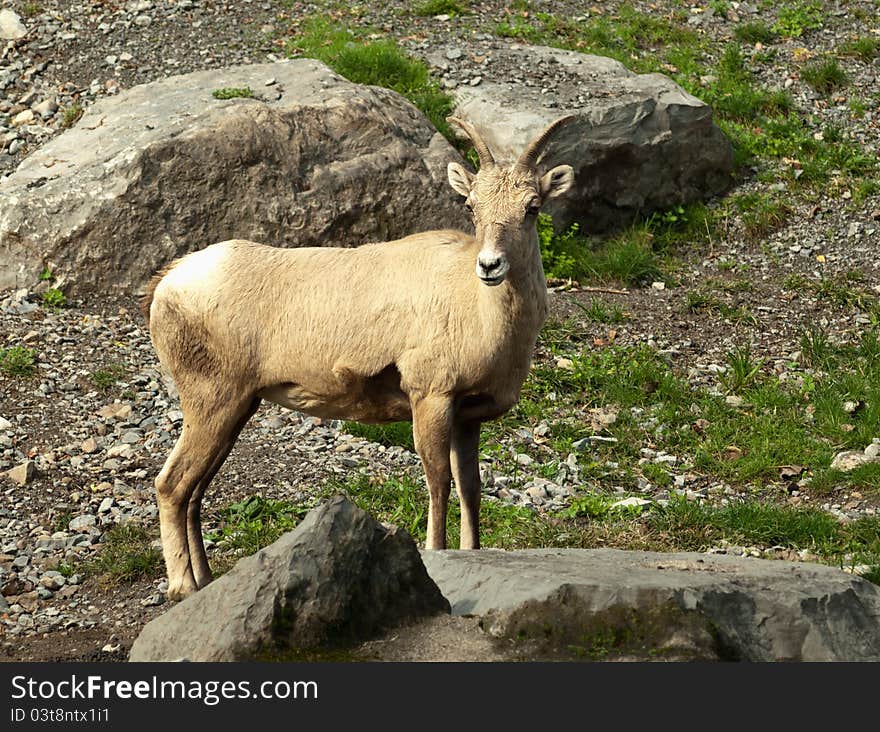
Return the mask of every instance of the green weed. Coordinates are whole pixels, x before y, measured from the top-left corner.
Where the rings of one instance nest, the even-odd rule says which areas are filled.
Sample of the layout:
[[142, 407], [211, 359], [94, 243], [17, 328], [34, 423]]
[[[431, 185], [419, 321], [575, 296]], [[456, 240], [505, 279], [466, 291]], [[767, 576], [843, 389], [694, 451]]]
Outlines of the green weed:
[[34, 374], [36, 370], [36, 355], [34, 350], [23, 346], [14, 346], [7, 348], [0, 348], [0, 372], [7, 376], [18, 377], [28, 377]]
[[822, 28], [824, 21], [824, 12], [823, 3], [818, 0], [809, 0], [790, 3], [781, 6], [778, 11], [777, 22], [773, 25], [773, 30], [783, 36], [790, 38], [798, 38], [808, 31]]
[[66, 297], [63, 292], [55, 288], [50, 288], [43, 293], [42, 298], [43, 305], [49, 309], [58, 310], [64, 308], [67, 304]]
[[254, 91], [249, 87], [225, 87], [213, 90], [212, 95], [215, 99], [222, 100], [226, 100], [236, 98], [254, 98]]

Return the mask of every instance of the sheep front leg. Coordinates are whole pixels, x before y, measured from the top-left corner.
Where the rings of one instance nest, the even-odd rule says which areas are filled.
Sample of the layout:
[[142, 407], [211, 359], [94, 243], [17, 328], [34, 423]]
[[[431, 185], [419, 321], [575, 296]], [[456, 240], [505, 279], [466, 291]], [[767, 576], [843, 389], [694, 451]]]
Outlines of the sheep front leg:
[[425, 471], [429, 494], [429, 506], [426, 548], [430, 550], [446, 549], [446, 522], [448, 502], [451, 485], [450, 455], [452, 402], [448, 397], [429, 396], [412, 400], [413, 428], [415, 445]]
[[457, 420], [453, 427], [451, 445], [451, 460], [452, 470], [461, 504], [461, 524], [460, 549], [480, 549], [479, 528], [479, 513], [481, 497], [481, 484], [479, 472], [479, 458], [478, 454], [480, 430], [480, 421], [459, 422]]

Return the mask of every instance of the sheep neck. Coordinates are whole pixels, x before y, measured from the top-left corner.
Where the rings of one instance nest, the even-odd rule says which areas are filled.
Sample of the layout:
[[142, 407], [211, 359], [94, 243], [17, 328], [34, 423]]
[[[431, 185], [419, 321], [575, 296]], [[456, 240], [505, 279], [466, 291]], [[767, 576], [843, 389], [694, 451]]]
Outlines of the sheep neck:
[[[478, 304], [484, 339], [502, 346], [506, 344], [509, 348], [526, 349], [529, 359], [538, 332], [546, 318], [548, 310], [546, 282], [541, 260], [537, 231], [530, 232], [528, 245], [522, 248], [522, 256], [511, 258], [511, 266], [505, 282], [496, 287], [490, 287], [478, 281]], [[509, 358], [520, 354], [508, 353]]]

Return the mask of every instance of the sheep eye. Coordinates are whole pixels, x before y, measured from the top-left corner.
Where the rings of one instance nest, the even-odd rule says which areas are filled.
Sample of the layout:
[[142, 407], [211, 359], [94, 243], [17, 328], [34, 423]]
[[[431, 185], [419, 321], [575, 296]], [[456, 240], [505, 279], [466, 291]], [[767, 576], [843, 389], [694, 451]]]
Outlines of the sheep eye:
[[470, 200], [466, 200], [465, 203], [466, 208], [467, 208], [472, 214], [474, 209], [473, 205]]
[[532, 199], [529, 204], [527, 208], [527, 213], [530, 215], [536, 215], [540, 213], [541, 207], [541, 202], [537, 199]]

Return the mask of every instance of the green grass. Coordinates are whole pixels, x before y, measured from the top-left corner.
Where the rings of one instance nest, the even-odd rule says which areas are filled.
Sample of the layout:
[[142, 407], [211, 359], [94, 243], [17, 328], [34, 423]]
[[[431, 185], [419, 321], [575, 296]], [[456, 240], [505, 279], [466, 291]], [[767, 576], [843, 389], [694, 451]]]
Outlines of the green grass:
[[[810, 550], [829, 562], [845, 566], [858, 563], [880, 564], [880, 517], [867, 517], [845, 524], [819, 509], [776, 505], [765, 501], [749, 500], [718, 507], [677, 498], [662, 506], [655, 504], [648, 507], [612, 507], [619, 497], [597, 492], [586, 492], [574, 498], [567, 509], [546, 514], [486, 499], [481, 508], [481, 538], [483, 546], [510, 549], [549, 547], [594, 547], [599, 546], [666, 551], [702, 551], [726, 541], [735, 544]], [[395, 524], [407, 530], [419, 543], [426, 539], [428, 494], [421, 482], [405, 476], [377, 479], [362, 475], [349, 480], [325, 486], [308, 506], [253, 497], [222, 510], [223, 527], [208, 538], [220, 542], [220, 565], [227, 568], [234, 558], [252, 554], [295, 526], [311, 506], [335, 494], [343, 494], [380, 521]], [[448, 522], [448, 547], [458, 547], [460, 511], [454, 496], [450, 499]]]
[[[780, 469], [790, 465], [804, 466], [807, 476], [825, 471], [838, 450], [863, 448], [870, 443], [880, 422], [880, 341], [872, 330], [855, 343], [822, 343], [820, 334], [804, 334], [813, 340], [815, 353], [804, 347], [804, 365], [788, 364], [790, 371], [784, 381], [762, 363], [763, 358], [744, 345], [729, 352], [725, 372], [718, 375], [717, 391], [692, 385], [654, 350], [645, 345], [596, 347], [593, 343], [567, 343], [563, 335], [572, 326], [556, 323], [540, 337], [553, 356], [535, 363], [523, 387], [521, 399], [509, 414], [484, 426], [483, 447], [490, 452], [505, 439], [525, 451], [532, 449], [518, 437], [518, 430], [545, 422], [552, 426], [551, 443], [556, 451], [568, 449], [573, 441], [594, 433], [582, 416], [589, 409], [613, 406], [620, 411], [617, 420], [602, 432], [617, 443], [596, 443], [582, 461], [619, 464], [619, 472], [595, 479], [610, 486], [619, 484], [621, 475], [638, 475], [639, 447], [647, 442], [681, 459], [681, 469], [739, 485], [753, 483], [765, 490], [780, 484]], [[811, 364], [818, 359], [833, 379], [815, 373]], [[848, 400], [863, 405], [852, 415], [843, 409]], [[727, 403], [724, 394], [736, 394], [743, 400], [740, 406]], [[555, 366], [558, 357], [567, 358], [566, 368]], [[848, 479], [844, 476], [836, 485], [845, 487]], [[866, 486], [865, 492], [875, 492], [879, 489]]]
[[424, 113], [432, 123], [447, 139], [456, 140], [446, 120], [453, 110], [452, 99], [429, 74], [428, 68], [423, 62], [408, 55], [393, 41], [384, 39], [370, 40], [324, 18], [311, 18], [303, 24], [300, 35], [290, 41], [287, 47], [289, 55], [301, 55], [319, 59], [352, 82], [389, 88], [403, 95]]
[[825, 17], [823, 3], [818, 0], [801, 1], [781, 5], [778, 11], [777, 22], [773, 25], [773, 30], [783, 36], [790, 38], [798, 38], [808, 31], [819, 29], [823, 27]]
[[92, 561], [85, 565], [85, 571], [89, 574], [98, 576], [99, 583], [111, 585], [122, 583], [131, 583], [144, 579], [152, 579], [160, 576], [164, 568], [161, 552], [152, 546], [154, 536], [146, 527], [130, 523], [116, 525], [106, 532], [101, 545], [100, 551]]
[[604, 240], [595, 240], [582, 236], [576, 224], [560, 234], [554, 231], [551, 217], [541, 213], [538, 219], [538, 233], [545, 273], [549, 278], [569, 279], [580, 281], [612, 282], [627, 285], [641, 285], [662, 278], [659, 259], [653, 248], [654, 237], [651, 222], [631, 227], [615, 236]]
[[719, 376], [719, 381], [729, 393], [739, 394], [746, 389], [755, 385], [759, 380], [761, 369], [764, 364], [764, 359], [754, 359], [751, 350], [751, 346], [748, 344], [743, 346], [739, 346], [726, 353], [727, 370]]
[[342, 424], [342, 429], [349, 434], [386, 446], [400, 446], [410, 451], [415, 452], [412, 430], [412, 424], [408, 422], [398, 422], [387, 424], [367, 424], [351, 421], [347, 421]]
[[805, 65], [801, 70], [801, 78], [814, 90], [823, 93], [828, 94], [848, 84], [849, 80], [848, 76], [835, 58], [831, 57], [826, 57]]
[[125, 374], [125, 368], [120, 364], [110, 364], [102, 368], [95, 370], [90, 376], [92, 383], [101, 391], [106, 392], [113, 388], [117, 383]]
[[42, 10], [41, 6], [35, 2], [25, 2], [22, 9], [22, 15], [27, 18], [33, 17], [39, 14]]
[[453, 17], [459, 16], [467, 14], [469, 10], [467, 2], [458, 2], [455, 0], [425, 0], [414, 7], [413, 12], [420, 16], [431, 17], [444, 14]]
[[867, 64], [872, 63], [874, 59], [880, 56], [880, 37], [868, 36], [862, 36], [846, 41], [837, 48], [837, 54], [846, 57], [854, 57]]
[[72, 127], [79, 119], [82, 115], [84, 110], [81, 104], [74, 104], [65, 108], [62, 114], [61, 121], [61, 128], [66, 129]]
[[734, 27], [734, 37], [741, 42], [754, 44], [757, 43], [767, 44], [773, 42], [777, 37], [777, 33], [763, 21], [748, 21], [750, 22], [740, 23]]
[[36, 370], [36, 355], [34, 350], [23, 346], [15, 346], [7, 348], [0, 348], [0, 373], [12, 377], [28, 377], [34, 374]]
[[254, 98], [254, 91], [249, 87], [225, 87], [213, 90], [212, 95], [215, 99], [222, 100], [226, 100], [236, 98]]
[[63, 292], [55, 288], [50, 288], [42, 294], [42, 304], [49, 309], [56, 310], [63, 309], [67, 304], [66, 297]]
[[777, 195], [764, 192], [750, 192], [737, 195], [732, 200], [742, 222], [746, 238], [751, 241], [762, 239], [784, 227], [789, 218], [791, 211], [787, 203]]
[[877, 297], [866, 289], [868, 285], [863, 274], [858, 271], [852, 270], [837, 273], [817, 280], [802, 278], [794, 282], [801, 289], [810, 291], [823, 301], [838, 307], [858, 310], [867, 313], [880, 315], [880, 304]]
[[702, 288], [687, 293], [685, 297], [684, 310], [694, 313], [698, 312], [711, 313], [734, 322], [756, 324], [755, 317], [747, 308], [729, 305], [713, 293]]
[[251, 495], [243, 500], [229, 505], [220, 511], [220, 524], [218, 529], [208, 534], [206, 537], [218, 545], [219, 555], [214, 557], [214, 571], [221, 573], [229, 569], [236, 559], [252, 554], [277, 540], [280, 536], [294, 528], [308, 511], [309, 507], [276, 500], [267, 499], [257, 495]]
[[592, 298], [587, 306], [577, 301], [573, 301], [581, 311], [586, 318], [592, 322], [612, 325], [621, 323], [627, 320], [627, 316], [622, 308], [616, 303], [607, 303], [597, 298]]
[[612, 57], [639, 71], [657, 71], [664, 64], [685, 68], [693, 67], [701, 45], [698, 34], [677, 21], [659, 15], [640, 12], [629, 3], [624, 3], [616, 10], [581, 21], [542, 12], [510, 15], [494, 27], [496, 35], [534, 43]]

